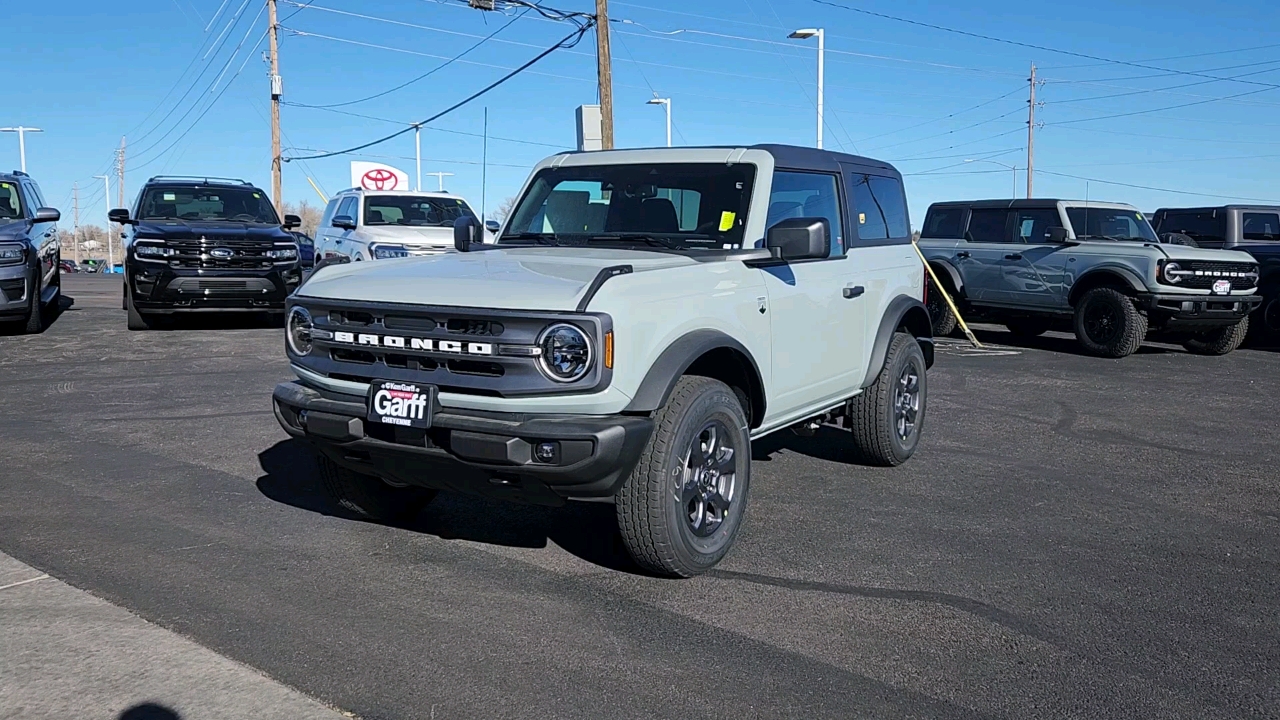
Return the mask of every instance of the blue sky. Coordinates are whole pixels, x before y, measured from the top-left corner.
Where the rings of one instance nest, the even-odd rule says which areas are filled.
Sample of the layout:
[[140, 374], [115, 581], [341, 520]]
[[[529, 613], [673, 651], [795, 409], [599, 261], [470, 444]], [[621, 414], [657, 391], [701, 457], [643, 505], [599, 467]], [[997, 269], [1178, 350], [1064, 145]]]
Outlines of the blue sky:
[[[917, 228], [930, 201], [1010, 195], [1012, 172], [995, 163], [1025, 167], [1027, 74], [1033, 60], [1040, 75], [1035, 194], [1132, 202], [1147, 211], [1163, 205], [1226, 203], [1232, 198], [1280, 199], [1280, 92], [1264, 85], [1280, 81], [1280, 8], [1266, 0], [1208, 4], [1174, 0], [1080, 0], [1076, 3], [981, 0], [965, 3], [838, 0], [851, 6], [1056, 49], [1218, 77], [1246, 74], [1247, 84], [1108, 63], [942, 32], [802, 0], [640, 0], [610, 4], [613, 27], [617, 140], [620, 148], [663, 144], [663, 109], [644, 104], [655, 93], [673, 99], [676, 144], [814, 143], [816, 44], [785, 39], [794, 28], [820, 26], [827, 30], [825, 146], [892, 161], [906, 176], [913, 223]], [[46, 132], [27, 137], [28, 167], [51, 201], [70, 214], [72, 182], [81, 184], [82, 222], [103, 221], [101, 180], [122, 134], [128, 137], [127, 200], [147, 177], [160, 172], [236, 176], [269, 188], [268, 82], [260, 42], [266, 26], [263, 0], [65, 0], [55, 3], [9, 3], [3, 21], [10, 62], [27, 91], [0, 104], [0, 125], [39, 126]], [[306, 9], [282, 0], [281, 68], [287, 102], [313, 105], [349, 102], [393, 87], [442, 64], [510, 20], [467, 8], [452, 0], [316, 0]], [[516, 191], [533, 162], [575, 143], [573, 108], [596, 100], [593, 36], [573, 50], [562, 51], [422, 132], [424, 171], [455, 172], [445, 185], [480, 207], [483, 110], [488, 107], [490, 141], [485, 199], [489, 209]], [[573, 28], [528, 14], [459, 61], [410, 86], [377, 99], [325, 110], [286, 105], [282, 112], [286, 148], [340, 149], [382, 136], [407, 123], [433, 115], [554, 43]], [[308, 175], [329, 193], [347, 186], [349, 159], [384, 159], [412, 174], [413, 136], [408, 134], [358, 156], [288, 163], [284, 172], [285, 199], [319, 201]], [[0, 166], [17, 166], [17, 137], [0, 134]], [[546, 4], [569, 10], [591, 10], [590, 0], [547, 0]], [[1222, 198], [1177, 194], [1166, 190], [1215, 194]], [[1018, 171], [1018, 194], [1025, 192], [1025, 175]], [[1081, 177], [1160, 190], [1084, 181]]]

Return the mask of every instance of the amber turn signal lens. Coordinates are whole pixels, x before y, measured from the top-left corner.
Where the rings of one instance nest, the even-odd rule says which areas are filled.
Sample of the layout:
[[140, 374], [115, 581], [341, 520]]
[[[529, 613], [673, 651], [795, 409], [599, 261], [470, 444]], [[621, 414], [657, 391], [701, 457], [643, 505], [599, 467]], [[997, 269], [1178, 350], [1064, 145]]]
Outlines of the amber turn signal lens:
[[606, 368], [611, 369], [613, 368], [614, 349], [613, 342], [613, 334], [611, 330], [605, 334], [604, 349], [604, 364]]

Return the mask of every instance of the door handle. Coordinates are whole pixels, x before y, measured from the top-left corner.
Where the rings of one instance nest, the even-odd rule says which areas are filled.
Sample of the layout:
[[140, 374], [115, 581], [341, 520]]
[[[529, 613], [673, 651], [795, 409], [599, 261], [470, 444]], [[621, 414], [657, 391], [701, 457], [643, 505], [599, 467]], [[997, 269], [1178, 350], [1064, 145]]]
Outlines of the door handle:
[[854, 299], [864, 294], [865, 290], [864, 286], [848, 286], [843, 289], [843, 297], [846, 299]]
[[1021, 260], [1023, 255], [1014, 253], [1016, 254], [1007, 254], [1003, 257], [1007, 260]]
[[955, 254], [958, 259], [966, 259], [970, 257], [970, 252], [966, 251], [960, 251]]

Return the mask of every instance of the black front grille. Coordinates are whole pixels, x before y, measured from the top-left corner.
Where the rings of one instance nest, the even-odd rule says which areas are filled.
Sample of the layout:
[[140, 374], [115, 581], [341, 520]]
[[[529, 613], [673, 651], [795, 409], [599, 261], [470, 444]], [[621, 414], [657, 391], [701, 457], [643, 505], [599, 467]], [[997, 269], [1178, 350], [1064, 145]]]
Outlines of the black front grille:
[[247, 288], [247, 282], [243, 280], [200, 279], [197, 285], [200, 290], [220, 290], [243, 289]]
[[173, 249], [177, 254], [168, 257], [170, 267], [181, 268], [226, 269], [269, 269], [273, 267], [273, 262], [266, 254], [275, 247], [271, 239], [262, 240], [243, 238], [229, 238], [205, 237], [193, 239], [170, 240], [165, 243], [166, 247]]
[[1258, 269], [1256, 265], [1249, 263], [1203, 261], [1177, 261], [1185, 271], [1195, 272], [1195, 275], [1185, 275], [1179, 285], [1190, 289], [1211, 289], [1217, 280], [1230, 280], [1233, 290], [1255, 288], [1258, 280]]

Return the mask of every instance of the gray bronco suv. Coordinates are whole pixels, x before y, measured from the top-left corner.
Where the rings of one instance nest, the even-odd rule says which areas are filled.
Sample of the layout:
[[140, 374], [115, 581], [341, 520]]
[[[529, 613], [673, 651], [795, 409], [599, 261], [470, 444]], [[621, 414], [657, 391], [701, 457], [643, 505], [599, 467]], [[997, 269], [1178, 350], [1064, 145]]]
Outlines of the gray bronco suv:
[[[1124, 204], [1035, 199], [935, 203], [929, 208], [918, 245], [946, 290], [965, 308], [1006, 325], [1015, 335], [1034, 336], [1048, 331], [1056, 321], [1070, 321], [1080, 344], [1093, 355], [1116, 358], [1135, 353], [1150, 331], [1182, 343], [1191, 352], [1218, 355], [1237, 349], [1248, 331], [1248, 314], [1257, 305], [1258, 263], [1246, 253], [1161, 243], [1145, 217], [1133, 207]], [[940, 336], [953, 332], [957, 319], [936, 292], [929, 299], [934, 332]]]
[[323, 266], [290, 297], [285, 349], [298, 380], [276, 386], [273, 406], [284, 431], [315, 446], [324, 487], [342, 507], [361, 516], [397, 520], [412, 517], [442, 488], [555, 506], [570, 499], [613, 502], [622, 538], [638, 565], [657, 574], [686, 577], [709, 569], [726, 554], [743, 521], [750, 484], [752, 440], [782, 429], [812, 434], [822, 424], [842, 426], [853, 455], [866, 463], [891, 466], [907, 461], [919, 444], [926, 408], [926, 373], [933, 356], [922, 263], [911, 246], [905, 198], [899, 172], [879, 161], [805, 148], [758, 146], [607, 151], [556, 155], [536, 166], [494, 243], [480, 243], [485, 231], [471, 214], [456, 221], [453, 254]]

